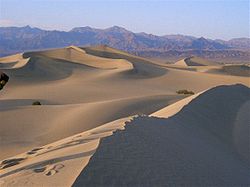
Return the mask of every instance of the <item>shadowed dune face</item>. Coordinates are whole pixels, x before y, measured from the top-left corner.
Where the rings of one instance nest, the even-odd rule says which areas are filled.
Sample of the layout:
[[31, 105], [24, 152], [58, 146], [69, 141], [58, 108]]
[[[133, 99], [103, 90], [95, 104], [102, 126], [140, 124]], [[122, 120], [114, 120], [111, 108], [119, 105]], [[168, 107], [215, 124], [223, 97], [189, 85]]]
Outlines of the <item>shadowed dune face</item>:
[[226, 72], [230, 75], [243, 76], [250, 77], [250, 67], [246, 65], [238, 65], [240, 66], [234, 65], [226, 65], [228, 66], [224, 66], [222, 69], [222, 71]]
[[214, 66], [219, 65], [218, 63], [211, 61], [206, 60], [198, 57], [189, 57], [184, 60], [187, 66]]
[[249, 139], [250, 135], [250, 128], [249, 124], [250, 118], [249, 114], [250, 106], [250, 100], [249, 100], [243, 104], [237, 114], [234, 125], [233, 136], [233, 142], [237, 150], [242, 156], [245, 159], [250, 163], [250, 143]]
[[229, 75], [234, 76], [238, 76], [249, 77], [250, 75], [250, 67], [247, 65], [241, 65], [243, 64], [235, 65], [222, 65], [215, 62], [206, 60], [198, 57], [190, 57], [186, 58], [176, 62], [174, 65], [169, 66], [169, 67], [174, 68], [185, 70], [200, 72], [214, 74]]
[[30, 57], [28, 63], [23, 66], [19, 68], [10, 69], [6, 69], [6, 71], [15, 80], [22, 81], [26, 81], [37, 82], [42, 81], [57, 80], [64, 79], [72, 75], [73, 71], [77, 70], [80, 71], [90, 71], [94, 69], [91, 67], [79, 64], [72, 63], [68, 61], [56, 59], [52, 59], [44, 56], [37, 56], [39, 55]]
[[[250, 89], [245, 86], [237, 84], [232, 86], [221, 86], [214, 88], [210, 89], [209, 91], [205, 92], [192, 101], [185, 107], [177, 115], [172, 117], [174, 121], [175, 120], [182, 119], [182, 121], [186, 121], [192, 125], [195, 125], [199, 128], [203, 128], [207, 131], [214, 135], [233, 150], [238, 153], [250, 163], [250, 148], [248, 140], [250, 136], [250, 129], [249, 124], [245, 122], [250, 120], [250, 116], [245, 113], [250, 110], [250, 109], [248, 104], [250, 100]], [[241, 135], [239, 132], [243, 130], [246, 132]], [[239, 121], [239, 114], [241, 117], [242, 121]], [[246, 156], [246, 152], [249, 152], [248, 156]]]
[[213, 186], [246, 186], [250, 184], [249, 174], [250, 170], [246, 163], [236, 156], [221, 142], [215, 137], [202, 129], [198, 128], [194, 129], [186, 125], [177, 124], [170, 120], [159, 119], [152, 117], [143, 117], [134, 120], [133, 122], [126, 125], [126, 131], [121, 131], [117, 132], [113, 135], [102, 140], [99, 147], [87, 166], [78, 177], [73, 186], [86, 186], [90, 185], [99, 186], [136, 186], [140, 185], [147, 186]]
[[179, 61], [178, 61], [174, 64], [185, 67], [192, 66], [218, 66], [219, 64], [215, 62], [207, 60], [197, 57], [191, 56], [193, 57], [188, 57]]
[[106, 46], [99, 46], [95, 47], [86, 47], [81, 49], [83, 49], [89, 54], [94, 55], [105, 58], [116, 59], [125, 59], [133, 63], [134, 69], [129, 70], [124, 74], [126, 75], [130, 75], [133, 77], [140, 78], [151, 78], [160, 76], [164, 75], [167, 71], [168, 70], [159, 67], [154, 64], [148, 60], [143, 58], [132, 55]]
[[[195, 99], [188, 104], [188, 106], [184, 107], [182, 111], [178, 113], [178, 117], [182, 117], [183, 121], [192, 121], [192, 123], [197, 124], [202, 127], [210, 131], [228, 144], [233, 146], [233, 137], [235, 126], [235, 121], [239, 110], [244, 104], [250, 100], [250, 89], [245, 86], [237, 84], [232, 86], [221, 86], [213, 88], [206, 92], [205, 92]], [[203, 120], [201, 119], [206, 117], [210, 120]], [[205, 121], [201, 124], [199, 124], [199, 121]]]
[[[154, 117], [140, 117], [136, 118], [125, 126], [126, 131], [118, 131], [112, 136], [102, 139], [99, 147], [87, 166], [78, 177], [73, 186], [86, 186], [90, 185], [99, 186], [135, 186], [139, 185], [148, 186], [183, 186], [246, 186], [250, 184], [250, 165], [243, 159], [249, 159], [249, 153], [250, 149], [248, 141], [250, 136], [249, 125], [245, 122], [250, 120], [247, 111], [249, 111], [250, 89], [242, 85], [234, 85], [232, 86], [220, 86], [207, 91], [194, 99], [177, 114], [167, 119]], [[237, 120], [240, 111], [242, 121]], [[245, 130], [245, 134], [241, 136], [239, 131]]]
[[45, 56], [54, 59], [58, 59], [68, 61], [85, 65], [101, 69], [110, 69], [119, 68], [128, 69], [133, 68], [132, 64], [128, 61], [119, 59], [120, 60], [108, 59], [99, 57], [87, 54], [84, 50], [75, 46], [70, 46], [66, 48], [64, 48], [51, 50], [38, 52], [25, 53], [24, 56], [27, 57], [39, 55]]
[[35, 77], [40, 80], [57, 80], [66, 78], [72, 75], [72, 72], [76, 69], [86, 69], [111, 70], [118, 75], [125, 78], [149, 78], [161, 76], [165, 74], [167, 70], [163, 68], [158, 67], [152, 63], [144, 59], [137, 57], [131, 55], [121, 51], [115, 50], [111, 50], [111, 52], [105, 50], [101, 52], [105, 55], [99, 55], [99, 51], [91, 53], [84, 52], [89, 48], [83, 49], [75, 46], [71, 46], [66, 48], [56, 49], [44, 51], [30, 52], [25, 53], [3, 58], [0, 59], [0, 68], [5, 69], [10, 72], [13, 77], [21, 80], [26, 78], [24, 77]]

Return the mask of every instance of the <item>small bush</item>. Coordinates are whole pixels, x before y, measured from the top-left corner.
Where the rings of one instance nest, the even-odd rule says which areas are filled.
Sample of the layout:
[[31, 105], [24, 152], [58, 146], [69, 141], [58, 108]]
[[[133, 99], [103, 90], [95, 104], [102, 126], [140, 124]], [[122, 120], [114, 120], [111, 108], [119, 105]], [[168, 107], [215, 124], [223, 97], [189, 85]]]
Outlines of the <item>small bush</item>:
[[34, 105], [40, 105], [42, 104], [38, 101], [35, 101], [31, 104]]
[[4, 84], [5, 86], [7, 82], [5, 80], [1, 80], [0, 83], [0, 84], [4, 86]]
[[183, 90], [179, 90], [175, 92], [178, 94], [189, 94], [193, 95], [195, 93], [193, 91]]
[[9, 77], [5, 74], [1, 72], [0, 73], [0, 90], [2, 90], [4, 86], [5, 86], [9, 79]]
[[2, 80], [0, 82], [0, 90], [4, 88], [3, 87], [6, 85], [6, 81]]

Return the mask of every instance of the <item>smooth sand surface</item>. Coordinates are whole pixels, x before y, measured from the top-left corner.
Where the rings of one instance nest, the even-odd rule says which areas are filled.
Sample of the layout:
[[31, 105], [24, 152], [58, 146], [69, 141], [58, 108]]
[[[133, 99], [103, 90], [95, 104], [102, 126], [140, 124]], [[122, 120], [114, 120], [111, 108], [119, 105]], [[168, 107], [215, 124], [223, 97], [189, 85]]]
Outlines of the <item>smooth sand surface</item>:
[[[8, 84], [0, 92], [0, 158], [1, 162], [0, 179], [0, 185], [27, 186], [71, 186], [97, 148], [100, 138], [111, 135], [113, 131], [122, 127], [126, 121], [131, 120], [133, 115], [149, 115], [165, 117], [169, 117], [180, 111], [184, 105], [188, 106], [191, 101], [204, 91], [219, 85], [229, 85], [239, 83], [250, 87], [249, 77], [243, 76], [239, 72], [237, 76], [223, 73], [200, 71], [196, 70], [200, 68], [209, 68], [213, 66], [195, 66], [195, 70], [190, 70], [189, 67], [165, 66], [149, 60], [139, 57], [105, 46], [82, 48], [71, 46], [65, 48], [25, 53], [8, 57], [0, 58], [0, 69], [10, 77]], [[248, 134], [241, 136], [236, 134], [242, 134], [242, 129], [247, 127], [243, 125], [243, 128], [236, 128], [234, 142], [238, 144], [244, 144], [242, 138]], [[187, 89], [196, 92], [194, 96], [176, 94], [176, 90]], [[244, 146], [236, 147], [243, 157], [247, 157], [247, 151]], [[75, 136], [83, 133], [84, 138], [78, 141], [83, 143], [72, 142]], [[246, 121], [245, 116], [240, 116], [245, 112], [240, 112], [236, 120], [242, 125], [241, 121]], [[40, 101], [42, 106], [32, 106], [33, 101]], [[92, 130], [101, 128], [92, 135]], [[168, 114], [164, 111], [169, 104]], [[250, 105], [245, 104], [242, 111]], [[64, 143], [72, 145], [64, 147]], [[176, 102], [176, 105], [169, 105]]]

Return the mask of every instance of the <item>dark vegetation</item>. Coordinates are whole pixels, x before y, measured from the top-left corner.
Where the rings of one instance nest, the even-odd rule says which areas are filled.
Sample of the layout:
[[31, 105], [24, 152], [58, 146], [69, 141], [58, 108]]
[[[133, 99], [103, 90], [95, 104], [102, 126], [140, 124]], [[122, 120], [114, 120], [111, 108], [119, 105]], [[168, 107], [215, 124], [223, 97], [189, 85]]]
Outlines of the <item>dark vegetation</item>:
[[186, 94], [184, 95], [188, 94], [193, 95], [195, 93], [193, 91], [189, 91], [185, 89], [181, 90], [176, 91], [177, 94]]
[[9, 80], [9, 78], [5, 73], [1, 72], [0, 73], [0, 90], [2, 90], [5, 85], [6, 85]]
[[35, 101], [31, 104], [34, 105], [41, 105], [40, 101]]

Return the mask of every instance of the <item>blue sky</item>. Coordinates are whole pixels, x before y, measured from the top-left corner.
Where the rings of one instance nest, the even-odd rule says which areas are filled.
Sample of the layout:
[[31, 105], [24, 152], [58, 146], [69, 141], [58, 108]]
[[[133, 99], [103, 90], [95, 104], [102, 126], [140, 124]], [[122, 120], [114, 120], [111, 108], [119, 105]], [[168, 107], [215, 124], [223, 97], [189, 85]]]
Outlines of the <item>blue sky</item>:
[[179, 34], [190, 35], [198, 37], [229, 39], [237, 37], [249, 37], [249, 0], [213, 0], [207, 1], [197, 0], [193, 1], [183, 0], [170, 1], [150, 0], [145, 1], [141, 0], [129, 0], [125, 1], [117, 0], [101, 0], [43, 0], [0, 0], [0, 26], [20, 26], [29, 25], [50, 30], [54, 29], [67, 31], [74, 27], [85, 26], [89, 26], [97, 28], [106, 28], [115, 25], [121, 26], [134, 32], [144, 32], [157, 35], [174, 34]]

